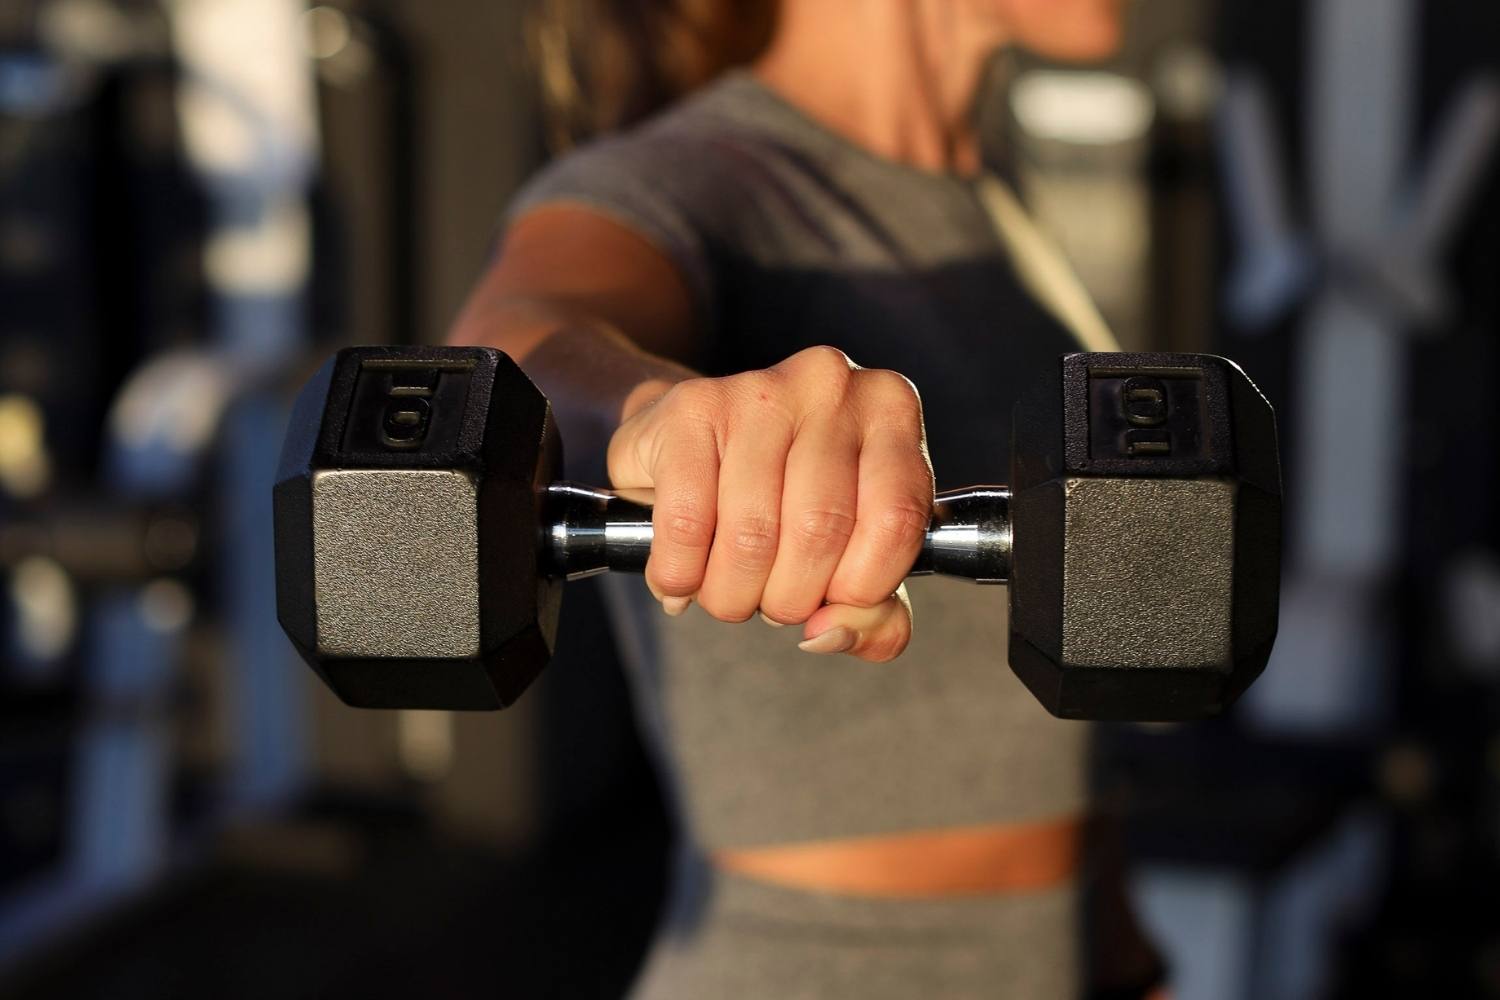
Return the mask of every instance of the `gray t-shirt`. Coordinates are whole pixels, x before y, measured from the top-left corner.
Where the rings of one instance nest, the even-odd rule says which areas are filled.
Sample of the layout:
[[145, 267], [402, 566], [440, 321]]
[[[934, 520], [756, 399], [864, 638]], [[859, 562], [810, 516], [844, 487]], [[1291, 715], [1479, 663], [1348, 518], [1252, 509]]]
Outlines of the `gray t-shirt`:
[[[1022, 289], [972, 182], [911, 169], [868, 153], [817, 123], [744, 73], [734, 73], [638, 128], [585, 146], [549, 166], [517, 197], [511, 217], [548, 202], [576, 202], [613, 217], [657, 247], [679, 268], [694, 296], [704, 331], [701, 369], [714, 375], [766, 367], [809, 345], [834, 344], [864, 366], [901, 370], [921, 391], [939, 488], [1006, 480], [1009, 452], [1009, 411], [1020, 390], [1077, 342]], [[661, 758], [685, 834], [702, 851], [989, 823], [1041, 821], [1078, 813], [1085, 807], [1085, 725], [1054, 720], [1031, 698], [1007, 666], [1005, 590], [927, 577], [909, 582], [916, 632], [909, 651], [889, 665], [811, 656], [794, 648], [801, 629], [717, 623], [695, 607], [677, 620], [662, 615], [639, 580], [610, 580], [611, 597], [641, 719]], [[964, 939], [984, 944], [959, 965], [1035, 986], [1031, 996], [1066, 996], [1071, 969], [1071, 894], [1063, 890], [1023, 899], [956, 905], [935, 919], [988, 924], [1006, 931]], [[658, 950], [646, 995], [739, 983], [755, 944], [730, 933], [716, 966], [702, 946], [687, 964]], [[756, 911], [751, 926], [785, 925], [788, 903], [771, 892], [718, 876], [721, 885], [707, 911], [695, 911], [700, 945], [734, 924], [712, 917], [725, 906]], [[788, 957], [786, 939], [763, 950], [768, 970]], [[763, 995], [784, 995], [788, 984], [766, 981]], [[678, 916], [694, 909], [679, 885]], [[889, 923], [877, 914], [853, 922], [862, 927]], [[866, 982], [858, 996], [885, 996]]]

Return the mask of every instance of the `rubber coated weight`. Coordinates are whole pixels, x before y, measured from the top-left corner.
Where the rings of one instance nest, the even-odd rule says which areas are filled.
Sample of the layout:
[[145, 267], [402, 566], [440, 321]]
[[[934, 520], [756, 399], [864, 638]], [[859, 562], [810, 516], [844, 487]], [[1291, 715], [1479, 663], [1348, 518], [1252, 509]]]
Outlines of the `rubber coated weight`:
[[498, 351], [440, 348], [355, 348], [342, 351], [320, 370], [297, 397], [274, 488], [278, 618], [300, 653], [342, 700], [357, 707], [495, 709], [512, 703], [544, 667], [553, 649], [562, 582], [538, 574], [542, 489], [561, 465], [561, 447], [546, 400], [513, 362]]
[[1279, 587], [1281, 493], [1273, 410], [1242, 371], [1228, 360], [1201, 354], [1071, 354], [1018, 403], [1013, 415], [1011, 519], [1013, 534], [1009, 660], [1013, 669], [1051, 712], [1066, 718], [1161, 720], [1202, 718], [1225, 710], [1263, 670], [1276, 634]]

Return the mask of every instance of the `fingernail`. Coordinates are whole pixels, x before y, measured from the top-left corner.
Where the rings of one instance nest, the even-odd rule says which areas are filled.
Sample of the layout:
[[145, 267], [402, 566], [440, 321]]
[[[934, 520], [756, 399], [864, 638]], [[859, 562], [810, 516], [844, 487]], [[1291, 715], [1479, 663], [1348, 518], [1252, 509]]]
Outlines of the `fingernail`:
[[662, 607], [666, 614], [673, 617], [680, 616], [692, 602], [692, 598], [688, 596], [670, 596], [662, 598]]
[[852, 648], [857, 638], [856, 633], [843, 626], [836, 626], [798, 644], [798, 648], [808, 653], [829, 654], [845, 652]]
[[764, 612], [760, 612], [759, 615], [760, 619], [766, 624], [772, 627], [777, 628], [785, 627], [783, 623], [774, 620], [767, 616]]

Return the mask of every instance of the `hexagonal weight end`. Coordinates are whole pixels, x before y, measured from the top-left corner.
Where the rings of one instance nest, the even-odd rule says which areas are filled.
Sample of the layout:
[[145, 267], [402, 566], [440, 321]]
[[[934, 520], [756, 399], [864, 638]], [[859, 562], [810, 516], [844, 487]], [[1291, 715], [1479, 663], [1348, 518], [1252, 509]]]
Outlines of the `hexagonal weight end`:
[[560, 584], [539, 575], [540, 491], [561, 465], [560, 447], [546, 400], [509, 358], [489, 348], [355, 348], [342, 351], [309, 381], [294, 406], [274, 492], [278, 612], [283, 627], [305, 660], [349, 705], [387, 708], [494, 709], [512, 703], [547, 663], [555, 637]]
[[1019, 676], [1050, 711], [1064, 718], [1160, 720], [1203, 718], [1226, 709], [1264, 668], [1274, 639], [1279, 586], [1280, 486], [1273, 412], [1243, 372], [1226, 359], [1184, 354], [1081, 354], [1067, 357], [1041, 388], [1018, 403], [1014, 420], [1012, 522], [1014, 534], [1010, 661]]

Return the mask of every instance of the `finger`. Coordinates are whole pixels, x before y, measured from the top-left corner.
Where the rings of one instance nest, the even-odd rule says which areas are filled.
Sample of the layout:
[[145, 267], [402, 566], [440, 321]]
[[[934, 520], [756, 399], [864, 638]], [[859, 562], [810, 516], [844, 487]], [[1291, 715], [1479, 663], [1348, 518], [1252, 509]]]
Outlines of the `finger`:
[[873, 607], [894, 592], [915, 562], [927, 530], [933, 502], [932, 474], [922, 438], [897, 423], [878, 426], [866, 434], [860, 454], [856, 526], [827, 590], [828, 602]]
[[651, 489], [655, 485], [651, 467], [655, 457], [651, 450], [658, 438], [642, 431], [653, 415], [650, 406], [622, 425], [611, 437], [606, 450], [606, 469], [610, 485], [616, 489]]
[[903, 586], [885, 600], [872, 607], [831, 604], [819, 609], [804, 626], [804, 640], [798, 645], [803, 651], [828, 654], [842, 652], [870, 662], [886, 662], [900, 655], [910, 643], [913, 622], [909, 600]]
[[801, 624], [823, 605], [830, 581], [849, 542], [856, 523], [860, 445], [856, 426], [839, 414], [809, 418], [795, 438], [787, 456], [781, 506], [781, 533], [775, 561], [761, 598], [761, 611], [773, 621], [783, 624]]
[[728, 437], [718, 473], [717, 522], [712, 548], [697, 599], [703, 609], [718, 620], [738, 622], [750, 619], [760, 605], [762, 594], [776, 559], [780, 533], [780, 516], [786, 460], [794, 432], [790, 422], [769, 414], [763, 426], [739, 428]]
[[[655, 490], [652, 543], [644, 574], [648, 586], [658, 598], [686, 598], [699, 591], [716, 530], [719, 461], [716, 444], [711, 435], [679, 435], [664, 443], [650, 468], [650, 480]], [[686, 607], [685, 600], [665, 605], [676, 614]]]

